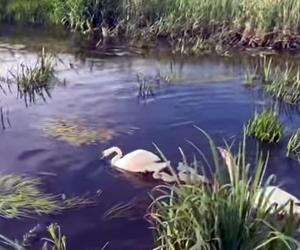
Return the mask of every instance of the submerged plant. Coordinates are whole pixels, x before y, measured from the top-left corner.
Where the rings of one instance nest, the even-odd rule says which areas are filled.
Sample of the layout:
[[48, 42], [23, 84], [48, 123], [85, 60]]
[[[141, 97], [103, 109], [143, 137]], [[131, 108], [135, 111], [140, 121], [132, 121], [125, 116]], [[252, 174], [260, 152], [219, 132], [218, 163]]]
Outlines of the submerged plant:
[[59, 213], [66, 209], [73, 207], [80, 206], [81, 202], [83, 202], [79, 198], [75, 198], [63, 200], [60, 195], [54, 195], [46, 193], [41, 190], [41, 180], [37, 178], [29, 177], [25, 177], [13, 175], [0, 175], [0, 217], [7, 218], [16, 218], [33, 217], [31, 216], [46, 214], [46, 215]]
[[60, 120], [51, 120], [47, 122], [43, 129], [46, 134], [54, 137], [61, 141], [63, 141], [73, 145], [78, 146], [86, 144], [93, 144], [99, 141], [108, 141], [112, 139], [116, 134], [113, 130], [109, 129], [101, 128], [90, 128], [79, 124], [78, 121], [76, 122], [66, 119]]
[[[300, 246], [296, 238], [298, 223], [298, 217], [293, 212], [293, 204], [288, 213], [283, 213], [281, 208], [275, 206], [271, 209], [268, 204], [269, 196], [263, 198], [265, 187], [262, 183], [264, 178], [267, 163], [260, 155], [254, 165], [255, 170], [251, 171], [247, 163], [245, 139], [236, 156], [228, 153], [220, 159], [217, 148], [211, 139], [209, 139], [216, 173], [213, 177], [214, 182], [210, 185], [193, 185], [181, 184], [169, 186], [165, 185], [155, 188], [153, 193], [155, 198], [151, 206], [149, 215], [155, 231], [155, 249], [166, 250], [176, 249], [185, 250], [195, 249], [199, 250], [214, 249], [236, 249], [251, 250], [296, 249]], [[225, 153], [221, 149], [221, 154]]]
[[254, 118], [250, 119], [246, 127], [246, 134], [249, 136], [253, 136], [259, 140], [263, 142], [272, 143], [278, 143], [281, 139], [283, 136], [283, 125], [279, 119], [278, 115], [273, 111], [263, 111], [263, 112], [259, 114], [255, 114]]
[[297, 159], [300, 160], [300, 129], [299, 129], [294, 133], [293, 133], [289, 140], [287, 147], [287, 157], [292, 156], [296, 156]]

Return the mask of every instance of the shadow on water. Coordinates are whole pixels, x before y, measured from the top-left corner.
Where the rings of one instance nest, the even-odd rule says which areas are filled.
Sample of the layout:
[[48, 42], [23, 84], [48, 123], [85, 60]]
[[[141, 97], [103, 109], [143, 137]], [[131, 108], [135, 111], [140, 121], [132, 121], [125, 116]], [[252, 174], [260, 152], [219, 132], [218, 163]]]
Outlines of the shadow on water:
[[[37, 101], [27, 108], [22, 100], [17, 100], [17, 87], [10, 85], [12, 91], [0, 92], [0, 117], [1, 121], [0, 160], [0, 171], [4, 173], [24, 173], [36, 176], [47, 173], [45, 185], [49, 192], [71, 195], [93, 193], [102, 190], [100, 202], [97, 206], [76, 210], [71, 210], [61, 215], [22, 220], [8, 220], [0, 219], [0, 232], [12, 238], [21, 238], [23, 234], [38, 223], [46, 225], [50, 222], [58, 222], [67, 236], [69, 248], [73, 250], [100, 249], [106, 242], [110, 242], [107, 249], [152, 249], [152, 233], [143, 217], [149, 204], [148, 192], [157, 184], [151, 178], [118, 173], [109, 168], [109, 162], [100, 160], [100, 151], [116, 144], [126, 153], [138, 148], [148, 149], [154, 152], [153, 141], [157, 144], [174, 166], [182, 159], [177, 147], [181, 148], [190, 160], [198, 153], [187, 141], [193, 142], [207, 154], [208, 150], [208, 143], [194, 127], [195, 124], [209, 133], [219, 145], [224, 145], [223, 139], [231, 141], [240, 139], [244, 124], [256, 110], [273, 105], [271, 99], [264, 95], [258, 85], [250, 88], [244, 86], [245, 76], [250, 69], [255, 69], [261, 59], [252, 55], [225, 57], [214, 55], [191, 58], [172, 55], [165, 51], [147, 54], [134, 53], [123, 44], [110, 46], [106, 44], [96, 49], [93, 43], [78, 47], [77, 38], [72, 35], [49, 35], [45, 33], [29, 32], [25, 34], [11, 31], [0, 36], [0, 54], [2, 61], [0, 68], [0, 75], [6, 79], [8, 71], [14, 69], [23, 62], [30, 63], [35, 61], [40, 50], [44, 46], [55, 53], [60, 62], [56, 65], [57, 78], [66, 80], [67, 84], [62, 88], [55, 86], [51, 89], [51, 93], [44, 96], [47, 102]], [[275, 173], [288, 190], [299, 196], [298, 182], [300, 178], [299, 163], [285, 158], [285, 141], [270, 148], [270, 163], [269, 172]], [[85, 139], [92, 135], [98, 135], [97, 131], [107, 129], [116, 133], [106, 141], [99, 138], [91, 143], [72, 144], [62, 136], [46, 135], [44, 125], [47, 120], [72, 120], [74, 126], [62, 127], [63, 131], [70, 131], [69, 138], [79, 134]], [[298, 126], [300, 119], [298, 109], [287, 109], [281, 105], [281, 117], [287, 128], [287, 134]], [[115, 211], [111, 219], [106, 218], [107, 211], [118, 204], [127, 208], [125, 216]], [[256, 150], [254, 142], [249, 148], [249, 155], [254, 156]], [[130, 201], [136, 201], [132, 207], [125, 206]], [[137, 74], [141, 74], [145, 77], [137, 79]], [[82, 119], [85, 126], [80, 128]], [[159, 83], [155, 82], [159, 76]]]

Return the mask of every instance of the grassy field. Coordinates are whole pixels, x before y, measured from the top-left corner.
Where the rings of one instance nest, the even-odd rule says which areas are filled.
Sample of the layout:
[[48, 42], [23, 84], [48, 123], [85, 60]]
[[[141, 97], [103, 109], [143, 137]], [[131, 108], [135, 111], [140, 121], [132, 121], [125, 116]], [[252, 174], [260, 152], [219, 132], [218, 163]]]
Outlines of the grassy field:
[[276, 48], [298, 48], [300, 43], [297, 36], [300, 31], [300, 1], [296, 0], [177, 0], [166, 0], [162, 1], [156, 0], [89, 0], [2, 0], [0, 4], [0, 21], [7, 23], [55, 25], [60, 24], [67, 26], [72, 30], [76, 30], [84, 32], [102, 30], [101, 27], [137, 38], [152, 39], [161, 36], [169, 38], [183, 51], [186, 47], [194, 47], [193, 51], [203, 48], [203, 40], [212, 39], [231, 45], [255, 46], [272, 46]]

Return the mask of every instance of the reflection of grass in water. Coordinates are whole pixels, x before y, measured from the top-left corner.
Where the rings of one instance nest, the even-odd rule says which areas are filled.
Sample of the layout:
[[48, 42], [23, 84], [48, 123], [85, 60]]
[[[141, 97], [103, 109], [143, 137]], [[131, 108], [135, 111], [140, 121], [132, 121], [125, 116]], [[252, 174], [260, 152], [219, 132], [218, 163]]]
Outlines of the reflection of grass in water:
[[[281, 206], [270, 208], [268, 202], [270, 196], [265, 198], [261, 191], [264, 187], [263, 182], [265, 176], [266, 163], [260, 155], [255, 163], [252, 175], [247, 160], [245, 138], [236, 157], [230, 154], [223, 159], [219, 157], [216, 145], [209, 138], [214, 165], [216, 172], [213, 177], [214, 182], [210, 185], [190, 185], [184, 184], [159, 186], [155, 190], [160, 194], [154, 193], [155, 197], [150, 209], [150, 218], [156, 232], [155, 237], [156, 249], [166, 250], [173, 249], [187, 250], [222, 249], [254, 249], [258, 250], [285, 249], [298, 249], [299, 243], [296, 239], [298, 225], [298, 215], [293, 213], [293, 202], [289, 212], [285, 212]], [[267, 184], [271, 184], [269, 179]]]
[[41, 182], [38, 178], [15, 176], [17, 175], [0, 175], [0, 216], [6, 218], [16, 218], [29, 217], [34, 215], [49, 214], [55, 214], [60, 212], [66, 209], [80, 204], [80, 200], [76, 198], [67, 200], [63, 200], [60, 196], [48, 194], [43, 192], [40, 188]]
[[69, 120], [54, 120], [46, 123], [44, 130], [48, 135], [56, 137], [59, 140], [64, 141], [77, 146], [85, 144], [92, 144], [98, 141], [107, 141], [112, 139], [115, 134], [111, 129], [98, 128], [94, 129], [82, 126], [73, 122]]
[[246, 134], [249, 136], [253, 136], [259, 140], [263, 142], [272, 143], [278, 143], [281, 139], [283, 136], [283, 129], [284, 129], [283, 125], [279, 119], [278, 115], [275, 112], [271, 111], [265, 111], [259, 114], [255, 114], [254, 118], [249, 121], [246, 128]]

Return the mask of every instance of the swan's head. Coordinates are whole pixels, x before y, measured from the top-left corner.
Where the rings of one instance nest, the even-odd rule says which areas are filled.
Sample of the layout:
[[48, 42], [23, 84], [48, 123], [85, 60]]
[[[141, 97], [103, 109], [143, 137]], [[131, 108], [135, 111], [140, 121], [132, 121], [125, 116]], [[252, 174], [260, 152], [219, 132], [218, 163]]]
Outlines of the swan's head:
[[102, 159], [107, 157], [114, 153], [121, 154], [121, 150], [117, 147], [113, 147], [109, 148], [105, 150], [102, 151]]

